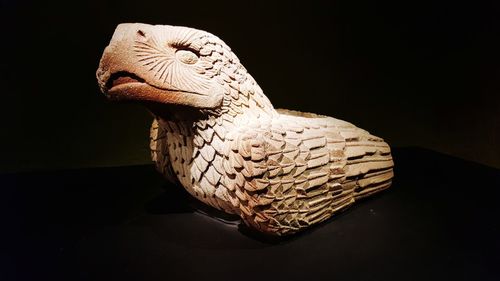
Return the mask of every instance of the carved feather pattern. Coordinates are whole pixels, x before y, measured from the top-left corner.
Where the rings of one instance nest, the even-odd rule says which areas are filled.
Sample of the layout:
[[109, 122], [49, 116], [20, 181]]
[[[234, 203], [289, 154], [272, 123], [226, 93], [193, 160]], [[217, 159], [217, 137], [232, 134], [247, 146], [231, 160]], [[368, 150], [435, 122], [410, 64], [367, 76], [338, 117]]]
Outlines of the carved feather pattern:
[[[177, 126], [164, 126], [168, 131], [165, 141], [170, 149], [170, 159], [174, 172], [181, 183], [192, 195], [212, 206], [230, 213], [240, 214], [246, 223], [264, 232], [282, 235], [292, 233], [324, 220], [353, 203], [357, 199], [388, 187], [391, 183], [393, 162], [388, 145], [382, 140], [346, 122], [328, 117], [320, 117], [308, 118], [290, 115], [295, 113], [287, 111], [285, 115], [273, 118], [263, 115], [255, 119], [239, 119], [230, 123], [224, 120], [218, 124], [214, 118], [197, 122], [187, 135], [193, 138], [184, 142], [178, 141], [187, 134], [180, 134], [179, 123], [167, 122]], [[193, 147], [188, 147], [188, 143], [192, 143]]]
[[216, 37], [191, 33], [175, 36], [179, 44], [192, 44], [200, 54], [199, 68], [187, 68], [167, 53], [172, 50], [163, 47], [165, 34], [147, 42], [137, 41], [134, 46], [139, 62], [155, 71], [157, 79], [173, 86], [188, 89], [202, 87], [194, 77], [200, 74], [223, 87], [225, 93], [222, 107], [215, 110], [200, 111], [204, 117], [195, 121], [190, 121], [166, 117], [153, 123], [151, 134], [152, 157], [160, 171], [168, 178], [179, 183], [191, 194], [200, 200], [220, 210], [240, 215], [246, 224], [263, 232], [280, 235], [291, 234], [325, 220], [354, 203], [358, 199], [389, 187], [393, 176], [393, 163], [388, 143], [347, 122], [325, 116], [286, 110], [275, 110], [258, 85], [227, 46]]

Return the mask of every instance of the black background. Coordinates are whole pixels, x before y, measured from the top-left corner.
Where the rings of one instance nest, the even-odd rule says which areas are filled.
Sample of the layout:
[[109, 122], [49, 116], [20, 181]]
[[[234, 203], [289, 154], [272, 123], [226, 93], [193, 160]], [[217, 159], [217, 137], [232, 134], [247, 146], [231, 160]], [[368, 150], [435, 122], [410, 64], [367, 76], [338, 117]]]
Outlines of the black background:
[[[1, 1], [2, 34], [0, 137], [0, 280], [268, 280], [499, 280], [499, 170], [420, 148], [398, 148], [404, 146], [421, 146], [500, 168], [500, 101], [498, 80], [500, 61], [500, 5], [492, 1], [270, 1], [259, 3], [252, 1], [61, 1]], [[130, 166], [150, 162], [147, 142], [151, 117], [141, 106], [109, 103], [97, 89], [95, 73], [101, 53], [109, 41], [116, 25], [124, 21], [191, 26], [217, 34], [232, 48], [275, 106], [321, 113], [344, 119], [385, 138], [394, 148], [396, 178], [392, 188], [299, 235], [275, 240], [252, 233], [243, 227], [229, 226], [199, 212], [201, 207], [180, 188], [169, 185], [150, 165]], [[128, 167], [71, 169], [85, 167], [123, 165]]]
[[232, 48], [275, 106], [325, 114], [349, 121], [385, 139], [393, 146], [418, 145], [500, 168], [500, 100], [498, 79], [500, 62], [499, 18], [500, 6], [494, 1], [290, 1], [283, 2], [227, 1], [68, 1], [59, 3], [43, 1], [4, 1], [2, 5], [2, 96], [0, 152], [0, 171], [8, 171], [149, 163], [148, 130], [151, 118], [144, 108], [134, 105], [108, 103], [97, 88], [95, 74], [102, 51], [109, 41], [116, 25], [122, 22], [139, 22], [190, 26], [208, 31], [220, 37]]

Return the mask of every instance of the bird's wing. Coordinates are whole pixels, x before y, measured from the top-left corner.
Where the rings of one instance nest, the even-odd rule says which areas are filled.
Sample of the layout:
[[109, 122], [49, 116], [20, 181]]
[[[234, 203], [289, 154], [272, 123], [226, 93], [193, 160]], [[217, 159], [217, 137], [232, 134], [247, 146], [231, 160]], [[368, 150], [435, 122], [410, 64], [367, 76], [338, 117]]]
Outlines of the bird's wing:
[[345, 179], [342, 184], [346, 188], [354, 190], [356, 198], [363, 197], [386, 187], [390, 186], [390, 180], [393, 176], [392, 168], [393, 162], [389, 145], [382, 138], [372, 135], [367, 131], [359, 128], [348, 122], [330, 117], [311, 113], [306, 113], [281, 109], [277, 109], [282, 115], [284, 122], [297, 122], [307, 129], [318, 129], [328, 134], [333, 133], [341, 138], [327, 138], [327, 146], [331, 153], [341, 155], [345, 161], [345, 165], [343, 169], [345, 174]]
[[[226, 175], [224, 185], [239, 200], [239, 207], [246, 222], [266, 232], [282, 234], [293, 232], [323, 220], [354, 202], [356, 196], [354, 190], [358, 186], [359, 179], [373, 171], [392, 167], [388, 146], [379, 138], [373, 136], [349, 123], [329, 117], [318, 117], [314, 115], [303, 117], [290, 112], [278, 118], [252, 126], [243, 127], [228, 137], [229, 144], [225, 153], [226, 157], [225, 166]], [[374, 161], [380, 156], [385, 160], [373, 165], [373, 169], [369, 166], [358, 167], [352, 160], [364, 159], [366, 153], [368, 161]], [[369, 149], [359, 145], [369, 143]]]

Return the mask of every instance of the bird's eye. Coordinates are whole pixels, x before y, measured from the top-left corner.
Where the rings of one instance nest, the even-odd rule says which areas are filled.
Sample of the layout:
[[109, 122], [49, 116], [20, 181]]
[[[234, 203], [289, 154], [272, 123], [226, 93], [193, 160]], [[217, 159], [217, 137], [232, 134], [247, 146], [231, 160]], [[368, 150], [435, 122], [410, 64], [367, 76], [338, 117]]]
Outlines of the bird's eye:
[[198, 61], [198, 57], [194, 52], [187, 50], [182, 50], [182, 49], [176, 51], [176, 55], [177, 59], [186, 64], [194, 64]]

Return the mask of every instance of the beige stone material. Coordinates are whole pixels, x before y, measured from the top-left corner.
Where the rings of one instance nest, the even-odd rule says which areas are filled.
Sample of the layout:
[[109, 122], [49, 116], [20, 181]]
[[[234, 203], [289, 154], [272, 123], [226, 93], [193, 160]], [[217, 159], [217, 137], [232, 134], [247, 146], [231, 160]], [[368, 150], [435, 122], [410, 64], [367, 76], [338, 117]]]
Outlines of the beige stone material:
[[295, 111], [275, 109], [256, 82], [225, 43], [210, 33], [190, 28], [164, 25], [120, 24], [103, 54], [97, 73], [98, 82], [102, 91], [110, 100], [126, 100], [144, 103], [155, 116], [151, 130], [151, 153], [158, 170], [169, 180], [184, 187], [192, 196], [217, 209], [240, 216], [247, 225], [265, 233], [280, 235], [291, 234], [327, 219], [361, 198], [390, 187], [393, 175], [393, 162], [388, 144], [381, 139], [347, 122], [330, 117]]

